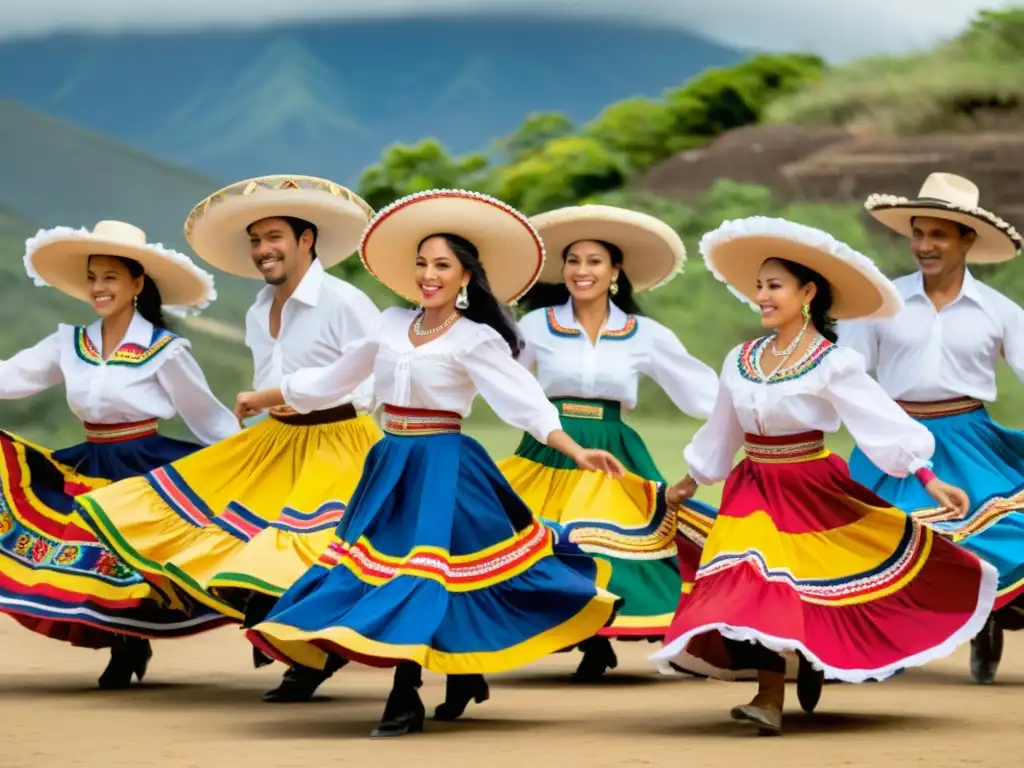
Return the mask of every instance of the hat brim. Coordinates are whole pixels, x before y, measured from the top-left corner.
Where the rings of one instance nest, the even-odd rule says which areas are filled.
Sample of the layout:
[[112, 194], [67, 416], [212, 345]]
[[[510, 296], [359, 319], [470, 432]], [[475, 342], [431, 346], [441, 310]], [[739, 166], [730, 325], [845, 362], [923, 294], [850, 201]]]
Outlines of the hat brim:
[[462, 190], [432, 190], [401, 199], [379, 212], [366, 230], [360, 250], [363, 264], [374, 277], [397, 294], [412, 302], [420, 301], [420, 291], [415, 279], [415, 261], [418, 247], [424, 238], [441, 233], [455, 234], [471, 242], [476, 248], [494, 294], [504, 305], [518, 300], [536, 281], [544, 262], [544, 247], [539, 236], [525, 216], [502, 202], [481, 194]]
[[938, 202], [892, 198], [892, 202], [875, 202], [870, 197], [866, 207], [871, 216], [890, 229], [908, 238], [912, 237], [913, 232], [912, 219], [916, 217], [931, 217], [949, 220], [968, 226], [977, 233], [977, 238], [967, 255], [967, 261], [973, 263], [997, 263], [1010, 260], [1017, 256], [1021, 247], [1020, 237], [1012, 226], [990, 212], [981, 209], [971, 212], [955, 209]]
[[903, 306], [902, 298], [891, 281], [882, 274], [870, 259], [822, 231], [785, 220], [765, 217], [751, 217], [747, 219], [728, 221], [702, 238], [700, 248], [709, 269], [716, 277], [754, 307], [757, 293], [756, 282], [762, 263], [771, 258], [785, 259], [802, 265], [820, 274], [830, 285], [833, 301], [829, 315], [836, 319], [882, 319], [894, 316]]
[[96, 236], [86, 232], [72, 232], [56, 235], [43, 232], [28, 241], [29, 251], [26, 256], [26, 266], [46, 284], [70, 296], [87, 302], [92, 299], [88, 279], [88, 262], [91, 255], [102, 255], [120, 257], [137, 261], [159, 289], [163, 305], [186, 307], [203, 307], [215, 298], [212, 277], [195, 267], [185, 255], [153, 245], [134, 246]]
[[[185, 234], [191, 248], [203, 261], [229, 274], [255, 279], [262, 279], [262, 275], [251, 259], [248, 226], [266, 218], [293, 217], [312, 223], [318, 230], [316, 253], [325, 269], [341, 263], [357, 251], [362, 234], [373, 213], [369, 205], [349, 190], [326, 180], [298, 177], [271, 177], [274, 187], [268, 187], [259, 179], [235, 184], [215, 193], [194, 208], [185, 225]], [[306, 186], [279, 186], [292, 178]]]
[[582, 205], [558, 209], [532, 217], [531, 222], [542, 238], [548, 255], [539, 279], [543, 283], [563, 283], [563, 266], [562, 255], [573, 243], [585, 240], [602, 241], [616, 245], [623, 253], [622, 270], [626, 273], [635, 293], [662, 286], [680, 272], [686, 257], [685, 246], [677, 232], [660, 220], [647, 214], [606, 205]]

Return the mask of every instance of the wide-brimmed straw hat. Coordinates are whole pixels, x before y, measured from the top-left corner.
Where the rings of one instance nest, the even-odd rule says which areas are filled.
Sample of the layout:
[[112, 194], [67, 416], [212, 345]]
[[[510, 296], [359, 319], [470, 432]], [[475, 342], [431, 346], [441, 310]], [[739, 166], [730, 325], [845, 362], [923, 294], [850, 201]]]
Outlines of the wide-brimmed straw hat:
[[968, 179], [954, 174], [937, 172], [929, 175], [922, 186], [917, 197], [913, 199], [886, 194], [872, 194], [866, 200], [865, 207], [873, 217], [889, 228], [907, 237], [912, 236], [912, 218], [920, 216], [950, 220], [971, 227], [977, 234], [977, 238], [967, 255], [967, 261], [975, 263], [994, 263], [1010, 260], [1019, 253], [1024, 240], [1014, 227], [993, 213], [979, 206], [979, 187]]
[[543, 239], [548, 256], [539, 279], [543, 283], [560, 283], [563, 279], [562, 253], [573, 243], [585, 240], [602, 241], [616, 245], [623, 253], [623, 268], [635, 292], [657, 288], [665, 284], [681, 271], [686, 258], [686, 249], [679, 235], [669, 226], [657, 218], [644, 213], [607, 205], [580, 205], [566, 207], [543, 213], [531, 218], [531, 222]]
[[818, 273], [829, 283], [833, 298], [830, 314], [835, 319], [873, 318], [882, 319], [895, 315], [903, 305], [899, 292], [870, 259], [823, 231], [783, 219], [756, 216], [724, 222], [716, 229], [704, 235], [700, 243], [700, 249], [708, 269], [719, 280], [727, 285], [735, 295], [755, 307], [757, 275], [764, 261], [771, 258], [783, 259], [800, 264]]
[[365, 231], [360, 248], [362, 262], [369, 272], [394, 292], [412, 302], [418, 301], [420, 294], [415, 278], [415, 259], [419, 243], [428, 236], [444, 233], [457, 235], [471, 242], [476, 248], [495, 296], [503, 303], [512, 303], [526, 293], [536, 280], [544, 263], [545, 249], [540, 237], [526, 216], [501, 201], [480, 193], [455, 189], [437, 189], [417, 193], [400, 199], [378, 212]]
[[195, 206], [186, 220], [184, 231], [190, 246], [201, 259], [226, 273], [262, 280], [262, 274], [252, 262], [247, 228], [255, 222], [267, 218], [292, 217], [306, 221], [317, 227], [316, 253], [325, 269], [342, 262], [356, 251], [363, 231], [375, 211], [351, 190], [325, 179], [299, 175], [275, 175], [255, 178], [237, 182], [214, 193]]
[[89, 301], [88, 262], [90, 256], [101, 255], [132, 259], [140, 264], [159, 289], [163, 305], [202, 309], [216, 298], [213, 276], [195, 265], [187, 255], [148, 242], [144, 230], [128, 223], [114, 220], [105, 220], [97, 223], [92, 231], [82, 228], [58, 227], [39, 231], [26, 241], [25, 268], [30, 278], [39, 286], [49, 286], [80, 300]]

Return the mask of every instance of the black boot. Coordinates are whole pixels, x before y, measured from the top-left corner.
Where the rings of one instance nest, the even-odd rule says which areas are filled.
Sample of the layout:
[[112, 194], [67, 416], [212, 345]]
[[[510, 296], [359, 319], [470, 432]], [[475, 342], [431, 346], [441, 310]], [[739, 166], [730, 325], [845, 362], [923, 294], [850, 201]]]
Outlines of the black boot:
[[801, 654], [799, 660], [799, 666], [796, 686], [798, 699], [801, 707], [806, 713], [812, 713], [819, 702], [822, 693], [824, 682], [824, 673], [815, 669]]
[[585, 654], [574, 675], [574, 679], [583, 682], [594, 682], [598, 680], [609, 670], [617, 667], [617, 657], [608, 638], [600, 636], [596, 636], [586, 640], [579, 644], [579, 649]]
[[301, 703], [309, 701], [313, 696], [320, 685], [349, 662], [340, 656], [330, 655], [324, 669], [320, 670], [300, 665], [295, 665], [286, 671], [279, 686], [263, 695], [263, 701], [267, 703]]
[[486, 680], [482, 675], [474, 674], [467, 675], [448, 675], [446, 682], [446, 700], [435, 709], [434, 719], [440, 721], [453, 721], [461, 716], [470, 702], [474, 701], [479, 704], [489, 699], [489, 687]]
[[110, 660], [105, 670], [99, 678], [98, 683], [100, 688], [106, 690], [124, 689], [130, 685], [133, 675], [141, 682], [145, 676], [152, 653], [151, 645], [148, 640], [131, 636], [117, 635], [111, 648]]
[[1003, 630], [995, 615], [991, 614], [982, 630], [971, 642], [971, 649], [970, 668], [972, 679], [979, 684], [994, 684], [997, 670], [1001, 659], [1003, 647]]
[[[277, 598], [262, 593], [254, 592], [249, 597], [246, 603], [243, 627], [249, 629], [264, 620], [277, 602]], [[254, 667], [258, 669], [273, 663], [275, 660], [254, 646], [252, 651]]]
[[381, 721], [371, 733], [371, 738], [377, 739], [402, 736], [423, 731], [425, 709], [417, 690], [422, 686], [422, 668], [417, 664], [410, 662], [401, 662], [395, 670], [393, 687], [388, 699]]

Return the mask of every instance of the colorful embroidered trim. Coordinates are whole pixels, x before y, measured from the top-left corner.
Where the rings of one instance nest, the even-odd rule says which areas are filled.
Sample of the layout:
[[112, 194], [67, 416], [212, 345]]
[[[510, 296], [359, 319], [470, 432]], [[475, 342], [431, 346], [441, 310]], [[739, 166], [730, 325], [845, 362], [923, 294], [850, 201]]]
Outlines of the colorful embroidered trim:
[[[136, 367], [145, 364], [166, 348], [178, 336], [165, 329], [155, 328], [149, 347], [145, 347], [135, 344], [122, 344], [111, 356], [105, 364]], [[104, 364], [102, 357], [87, 333], [86, 326], [76, 326], [74, 343], [77, 356], [88, 364], [100, 366]]]
[[747, 458], [758, 463], [791, 463], [807, 461], [823, 458], [829, 455], [822, 432], [814, 431], [785, 436], [765, 436], [745, 434], [744, 452]]
[[[617, 340], [625, 340], [633, 337], [638, 329], [638, 322], [635, 316], [629, 315], [625, 324], [621, 329], [615, 330], [603, 329], [599, 337], [600, 339]], [[570, 328], [559, 324], [554, 307], [549, 307], [546, 313], [547, 323], [549, 331], [552, 335], [563, 337], [576, 337], [582, 335], [582, 330], [575, 328]]]
[[974, 398], [963, 397], [939, 401], [925, 402], [917, 402], [897, 401], [907, 414], [916, 419], [926, 419], [941, 418], [959, 415], [976, 411], [984, 408], [984, 403]]
[[426, 436], [457, 433], [461, 432], [462, 417], [458, 414], [450, 412], [422, 409], [415, 409], [386, 405], [384, 409], [382, 424], [382, 431], [394, 435], [403, 435]]
[[102, 424], [84, 423], [85, 435], [87, 442], [94, 443], [110, 443], [126, 441], [157, 434], [158, 430], [158, 419], [150, 419], [145, 421], [116, 424]]
[[558, 403], [560, 414], [567, 417], [574, 418], [594, 420], [603, 420], [605, 415], [605, 408], [601, 405], [568, 401], [562, 401]]
[[[802, 360], [792, 367], [772, 377], [767, 383], [773, 384], [791, 380], [804, 376], [819, 365], [826, 355], [837, 346], [824, 338], [820, 338]], [[761, 356], [774, 336], [768, 335], [745, 343], [738, 354], [737, 366], [740, 373], [746, 379], [759, 383], [764, 383], [758, 372]]]

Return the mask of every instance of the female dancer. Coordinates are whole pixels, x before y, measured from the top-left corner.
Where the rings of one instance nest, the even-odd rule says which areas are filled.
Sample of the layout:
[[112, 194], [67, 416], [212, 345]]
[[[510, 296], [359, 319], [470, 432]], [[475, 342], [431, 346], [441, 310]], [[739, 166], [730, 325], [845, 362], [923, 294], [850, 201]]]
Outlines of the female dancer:
[[[732, 718], [753, 723], [764, 733], [781, 732], [785, 664], [780, 652], [795, 651], [828, 677], [853, 682], [885, 678], [906, 667], [920, 665], [949, 653], [972, 637], [984, 623], [995, 597], [996, 569], [935, 534], [850, 479], [845, 463], [826, 449], [823, 436], [844, 424], [871, 460], [897, 476], [915, 475], [940, 506], [963, 511], [968, 503], [964, 492], [939, 480], [928, 466], [935, 444], [930, 432], [907, 416], [866, 373], [861, 355], [834, 343], [831, 318], [888, 317], [901, 307], [900, 295], [869, 259], [823, 232], [783, 220], [757, 217], [727, 222], [703, 238], [700, 246], [709, 269], [735, 292], [757, 303], [764, 326], [774, 333], [736, 347], [726, 358], [713, 415], [685, 449], [690, 473], [667, 492], [670, 506], [692, 495], [698, 485], [727, 479], [721, 507], [703, 553], [695, 588], [674, 619], [664, 647], [651, 658], [662, 665], [685, 651], [720, 669], [757, 668], [759, 689], [751, 704], [732, 709]], [[742, 447], [747, 457], [733, 470], [733, 456]]]
[[[575, 674], [578, 680], [595, 680], [618, 663], [609, 638], [662, 640], [683, 593], [689, 591], [715, 510], [690, 500], [675, 526], [675, 516], [657, 512], [657, 483], [665, 483], [641, 437], [621, 420], [620, 412], [635, 407], [640, 376], [649, 375], [664, 389], [680, 410], [703, 421], [710, 415], [719, 386], [715, 371], [689, 354], [671, 330], [642, 315], [633, 294], [663, 285], [682, 270], [686, 250], [676, 231], [652, 216], [611, 206], [587, 205], [559, 209], [531, 218], [549, 254], [539, 279], [524, 301], [532, 310], [519, 321], [526, 345], [519, 361], [534, 370], [545, 393], [559, 409], [563, 429], [583, 446], [610, 450], [631, 473], [648, 481], [647, 487], [581, 471], [561, 454], [525, 433], [515, 455], [498, 464], [513, 488], [538, 517], [562, 524], [567, 532], [610, 523], [632, 531], [628, 547], [609, 536], [594, 553], [609, 559], [613, 567], [609, 590], [625, 600], [613, 624], [580, 645], [585, 654]], [[637, 533], [649, 533], [647, 548], [636, 550]]]
[[138, 475], [197, 450], [200, 446], [158, 435], [158, 422], [179, 415], [202, 442], [213, 443], [238, 431], [238, 422], [210, 391], [186, 341], [167, 329], [161, 305], [202, 307], [215, 298], [212, 276], [196, 267], [185, 255], [146, 243], [145, 233], [130, 224], [101, 220], [92, 232], [62, 227], [40, 232], [27, 242], [26, 269], [37, 285], [49, 285], [73, 297], [90, 302], [100, 318], [88, 327], [64, 325], [37, 344], [0, 363], [0, 399], [26, 398], [64, 381], [70, 410], [84, 422], [85, 442], [52, 453], [7, 432], [0, 432], [0, 608], [32, 631], [82, 647], [111, 649], [110, 662], [98, 681], [102, 688], [123, 688], [144, 675], [152, 652], [147, 638], [185, 636], [218, 626], [226, 621], [219, 614], [154, 588], [95, 539], [86, 523], [73, 511], [73, 496], [119, 479]]
[[519, 298], [533, 283], [544, 261], [544, 248], [525, 216], [494, 199], [461, 190], [435, 190], [403, 198], [378, 213], [365, 232], [360, 254], [367, 269], [401, 297], [422, 302], [423, 310], [387, 309], [373, 338], [350, 344], [336, 364], [285, 376], [281, 388], [239, 395], [236, 414], [245, 415], [285, 403], [302, 413], [344, 393], [373, 372], [376, 399], [384, 404], [383, 439], [372, 448], [361, 479], [327, 553], [282, 598], [266, 619], [247, 634], [261, 649], [286, 662], [322, 668], [327, 650], [373, 666], [397, 666], [393, 688], [375, 737], [396, 736], [423, 729], [424, 708], [417, 691], [422, 667], [450, 675], [447, 700], [434, 716], [447, 720], [459, 716], [470, 700], [487, 698], [486, 685], [479, 675], [515, 668], [591, 636], [612, 618], [618, 600], [595, 583], [607, 579], [607, 568], [577, 550], [565, 560], [551, 530], [535, 519], [478, 443], [460, 432], [478, 390], [504, 419], [568, 455], [583, 468], [622, 474], [622, 466], [608, 451], [583, 449], [561, 429], [558, 414], [533, 377], [513, 360], [522, 345], [513, 321], [501, 304]]

